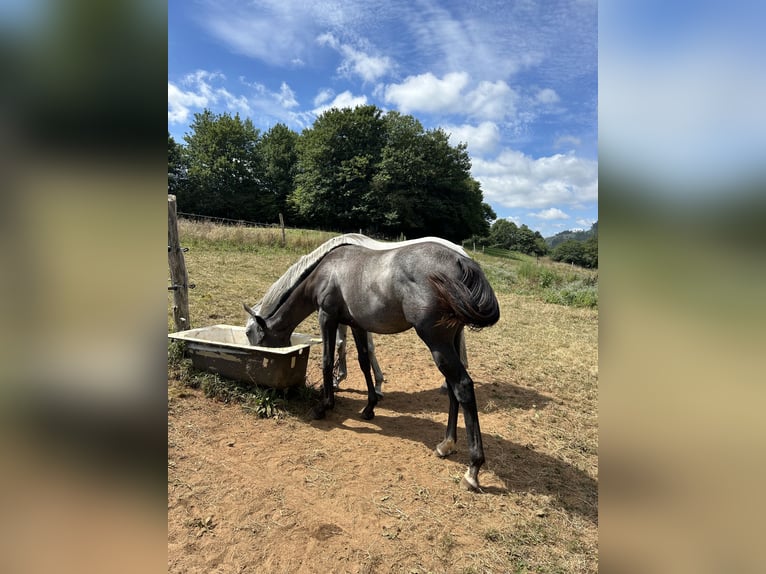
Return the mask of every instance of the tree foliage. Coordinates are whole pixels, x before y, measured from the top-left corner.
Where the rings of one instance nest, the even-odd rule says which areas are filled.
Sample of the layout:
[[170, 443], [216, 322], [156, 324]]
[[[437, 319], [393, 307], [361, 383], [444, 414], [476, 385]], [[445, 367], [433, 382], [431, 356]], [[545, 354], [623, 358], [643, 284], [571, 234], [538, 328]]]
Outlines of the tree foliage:
[[573, 240], [569, 240], [558, 245], [552, 252], [551, 258], [556, 261], [560, 261], [577, 265], [588, 268], [598, 268], [598, 245], [596, 237], [592, 237], [585, 242]]
[[[553, 248], [551, 256], [553, 260], [571, 263], [588, 268], [598, 268], [598, 222], [597, 220], [587, 232], [578, 232], [584, 234], [577, 237], [584, 237], [584, 239], [571, 238], [559, 243]], [[576, 233], [567, 231], [559, 234], [555, 237], [561, 236], [565, 234]]]
[[426, 130], [416, 118], [393, 111], [385, 113], [373, 104], [353, 108], [331, 109], [318, 116], [313, 125], [299, 134], [278, 123], [261, 136], [250, 120], [227, 114], [217, 115], [207, 110], [195, 115], [183, 147], [176, 144], [169, 133], [169, 189], [175, 189], [181, 211], [238, 219], [275, 222], [278, 213], [283, 212], [292, 224], [344, 231], [362, 230], [391, 237], [403, 235], [410, 237], [435, 235], [458, 241], [473, 235], [485, 237], [496, 214], [484, 200], [480, 184], [470, 176], [471, 161], [465, 144], [450, 146], [449, 135], [440, 129]]
[[176, 194], [183, 184], [183, 180], [186, 174], [186, 170], [183, 153], [183, 149], [168, 132], [168, 194]]
[[498, 219], [493, 223], [489, 233], [489, 238], [487, 243], [491, 246], [498, 247], [531, 255], [544, 255], [548, 253], [548, 247], [542, 235], [537, 231], [532, 231], [527, 225], [523, 224], [518, 228], [514, 222], [505, 219]]
[[284, 214], [291, 220], [293, 213], [288, 208], [288, 197], [293, 192], [297, 165], [297, 148], [298, 134], [289, 129], [286, 125], [279, 123], [270, 128], [263, 136], [258, 148], [262, 161], [264, 190], [274, 198], [277, 211]]
[[235, 219], [273, 220], [276, 215], [276, 197], [264, 183], [263, 163], [259, 151], [260, 134], [249, 119], [241, 120], [238, 114], [233, 116], [226, 113], [218, 115], [207, 110], [196, 114], [191, 125], [191, 133], [185, 136], [185, 161], [187, 168], [186, 184], [178, 192], [179, 210], [202, 214]]
[[304, 130], [297, 144], [297, 174], [295, 180], [295, 190], [290, 201], [302, 219], [320, 227], [347, 230], [367, 228], [372, 220], [369, 203], [370, 186], [383, 144], [383, 122], [380, 110], [371, 105], [340, 109], [333, 108], [318, 117], [311, 128]]

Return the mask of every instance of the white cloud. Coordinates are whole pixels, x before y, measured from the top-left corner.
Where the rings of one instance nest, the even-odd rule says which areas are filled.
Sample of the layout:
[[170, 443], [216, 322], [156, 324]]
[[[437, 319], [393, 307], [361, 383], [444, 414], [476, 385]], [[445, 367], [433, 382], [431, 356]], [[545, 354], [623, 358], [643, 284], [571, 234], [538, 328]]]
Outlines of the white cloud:
[[536, 100], [540, 103], [545, 104], [552, 104], [556, 103], [560, 101], [558, 94], [554, 90], [549, 88], [545, 88], [538, 91], [536, 96]]
[[491, 201], [509, 208], [535, 208], [542, 209], [557, 205], [568, 205], [579, 207], [597, 200], [598, 190], [598, 173], [596, 161], [578, 157], [572, 154], [560, 154], [536, 159], [514, 150], [506, 149], [495, 160], [473, 159], [472, 175], [480, 182], [486, 198]]
[[225, 88], [221, 86], [213, 86], [214, 83], [225, 80], [225, 76], [221, 73], [198, 70], [185, 76], [181, 81], [181, 85], [189, 89], [184, 90], [172, 82], [168, 82], [168, 123], [182, 123], [188, 120], [189, 115], [192, 111], [221, 104], [226, 110], [234, 112], [250, 113], [251, 109], [247, 98], [243, 96], [235, 96]]
[[581, 219], [577, 219], [576, 222], [579, 225], [584, 229], [590, 229], [595, 221], [597, 220]]
[[291, 108], [296, 107], [299, 105], [294, 93], [290, 87], [284, 82], [280, 85], [279, 100], [281, 104], [284, 108]]
[[580, 138], [570, 135], [563, 135], [556, 138], [554, 142], [554, 148], [558, 149], [572, 147], [579, 147], [582, 143]]
[[476, 126], [466, 124], [459, 126], [443, 126], [444, 131], [450, 134], [450, 144], [454, 146], [460, 143], [467, 143], [469, 153], [474, 154], [486, 154], [496, 151], [500, 138], [500, 131], [497, 125], [492, 122], [486, 121]]
[[359, 96], [355, 96], [348, 90], [339, 94], [328, 104], [321, 106], [319, 106], [312, 110], [312, 113], [318, 116], [330, 109], [335, 108], [341, 109], [344, 108], [355, 108], [355, 107], [367, 104], [367, 98], [365, 95]]
[[191, 108], [201, 109], [206, 105], [208, 100], [205, 96], [189, 91], [184, 91], [174, 84], [168, 81], [168, 123], [184, 123], [188, 120]]
[[431, 73], [427, 73], [416, 76], [409, 76], [401, 84], [391, 84], [386, 87], [384, 93], [385, 102], [395, 104], [402, 113], [408, 114], [414, 112], [447, 113], [459, 110], [462, 103], [461, 91], [466, 87], [469, 81], [469, 75], [464, 72], [455, 72], [446, 74], [443, 79], [439, 79]]
[[326, 88], [321, 90], [315, 97], [313, 101], [314, 105], [318, 107], [329, 100], [334, 96], [334, 91]]
[[407, 77], [402, 83], [387, 85], [383, 92], [383, 99], [388, 103], [395, 104], [402, 113], [423, 112], [439, 114], [461, 113], [476, 119], [498, 121], [515, 114], [518, 95], [508, 84], [501, 80], [493, 82], [483, 81], [471, 90], [466, 91], [470, 82], [470, 75], [465, 72], [454, 72], [446, 74], [441, 79], [428, 72], [420, 75]]
[[535, 213], [529, 214], [533, 217], [544, 220], [569, 219], [569, 215], [557, 208], [551, 208]]
[[366, 82], [374, 82], [389, 72], [394, 66], [393, 62], [388, 56], [377, 56], [371, 55], [348, 44], [341, 43], [335, 36], [329, 33], [321, 34], [316, 41], [323, 46], [328, 46], [339, 52], [343, 56], [343, 60], [341, 64], [338, 68], [338, 72], [348, 77], [355, 75], [359, 76]]
[[483, 81], [473, 90], [466, 95], [465, 103], [468, 114], [474, 117], [496, 120], [500, 120], [505, 117], [515, 115], [518, 96], [504, 81], [489, 82]]

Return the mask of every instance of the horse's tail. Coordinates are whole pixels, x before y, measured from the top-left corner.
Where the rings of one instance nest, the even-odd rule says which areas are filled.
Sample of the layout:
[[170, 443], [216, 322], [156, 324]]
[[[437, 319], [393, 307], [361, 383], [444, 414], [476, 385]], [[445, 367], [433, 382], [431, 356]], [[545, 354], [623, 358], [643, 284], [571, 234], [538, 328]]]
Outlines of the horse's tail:
[[500, 314], [499, 305], [494, 292], [492, 288], [478, 264], [469, 258], [458, 258], [457, 263], [461, 270], [462, 275], [459, 280], [438, 272], [429, 276], [429, 280], [435, 291], [441, 309], [443, 313], [442, 323], [453, 326], [464, 325], [477, 329], [493, 325], [499, 320]]

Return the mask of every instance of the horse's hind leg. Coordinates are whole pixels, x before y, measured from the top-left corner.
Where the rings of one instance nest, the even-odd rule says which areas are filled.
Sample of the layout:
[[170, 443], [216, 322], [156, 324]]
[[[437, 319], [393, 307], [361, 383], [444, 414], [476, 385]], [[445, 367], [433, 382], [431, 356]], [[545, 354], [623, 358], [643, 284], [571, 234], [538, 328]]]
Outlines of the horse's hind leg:
[[347, 325], [339, 324], [337, 330], [337, 339], [336, 343], [337, 349], [337, 360], [333, 371], [333, 384], [335, 389], [339, 388], [340, 384], [347, 376], [346, 350], [347, 348]]
[[[460, 358], [461, 362], [466, 370], [468, 369], [467, 348], [466, 349], [465, 337], [463, 327], [458, 332], [455, 337], [455, 342]], [[440, 388], [440, 392], [443, 394], [447, 394], [449, 389], [446, 379], [443, 383]]]
[[419, 334], [429, 347], [436, 364], [446, 379], [451, 394], [450, 401], [450, 416], [448, 422], [447, 434], [444, 441], [437, 448], [437, 454], [440, 446], [446, 452], [450, 440], [454, 442], [455, 432], [451, 426], [456, 426], [457, 410], [453, 405], [453, 399], [462, 406], [466, 428], [468, 441], [470, 465], [461, 482], [463, 486], [471, 490], [479, 490], [478, 473], [485, 460], [473, 383], [461, 361], [459, 351], [456, 347], [456, 338], [443, 339], [436, 333], [431, 333], [418, 330]]
[[373, 340], [371, 333], [367, 333], [367, 339], [370, 363], [374, 374], [375, 384], [375, 392], [379, 397], [383, 397], [382, 389], [382, 385], [384, 381], [384, 376], [377, 360]]
[[360, 367], [364, 375], [368, 392], [368, 403], [362, 413], [362, 417], [366, 420], [371, 420], [374, 416], [374, 409], [378, 401], [370, 370], [370, 354], [368, 346], [368, 333], [358, 328], [353, 328], [352, 330], [355, 342], [357, 348]]
[[459, 404], [454, 392], [449, 392], [449, 407], [447, 428], [445, 438], [442, 442], [437, 445], [435, 452], [439, 457], [445, 457], [455, 452], [457, 419], [459, 407]]

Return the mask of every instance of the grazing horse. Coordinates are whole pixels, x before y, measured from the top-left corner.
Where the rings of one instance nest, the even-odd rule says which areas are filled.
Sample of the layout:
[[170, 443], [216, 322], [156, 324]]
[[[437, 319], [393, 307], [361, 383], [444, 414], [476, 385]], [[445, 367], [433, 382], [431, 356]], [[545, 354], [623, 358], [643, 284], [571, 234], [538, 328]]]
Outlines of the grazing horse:
[[442, 458], [454, 452], [458, 411], [462, 405], [467, 434], [470, 464], [461, 482], [464, 487], [474, 490], [479, 489], [478, 472], [485, 460], [473, 382], [460, 359], [460, 342], [465, 326], [480, 328], [493, 325], [500, 319], [499, 307], [495, 294], [480, 267], [475, 261], [437, 242], [425, 242], [392, 249], [370, 249], [370, 239], [358, 234], [348, 234], [331, 239], [298, 261], [272, 285], [255, 310], [243, 304], [250, 317], [245, 328], [250, 344], [277, 347], [289, 345], [292, 332], [308, 315], [318, 310], [323, 344], [323, 400], [314, 410], [315, 419], [324, 417], [326, 410], [334, 408], [333, 367], [337, 327], [342, 324], [351, 327], [368, 390], [368, 402], [362, 413], [364, 419], [372, 419], [378, 399], [372, 382], [367, 337], [368, 333], [394, 334], [413, 328], [428, 347], [437, 366], [446, 379], [450, 403], [445, 439], [436, 446], [436, 454]]
[[[336, 343], [337, 349], [337, 360], [334, 367], [333, 382], [335, 390], [339, 389], [341, 383], [347, 376], [346, 351], [347, 347], [347, 326], [342, 324], [338, 326]], [[409, 245], [426, 242], [432, 242], [439, 243], [467, 257], [468, 255], [461, 246], [437, 237], [425, 237], [397, 242], [382, 242], [371, 239], [365, 242], [365, 247], [381, 250], [402, 247]], [[379, 397], [383, 398], [382, 385], [385, 381], [384, 375], [380, 367], [375, 353], [372, 335], [368, 332], [368, 350], [370, 362], [373, 371], [375, 383], [375, 392]], [[466, 369], [468, 368], [467, 355], [464, 336], [461, 331], [460, 342], [460, 355], [461, 361]], [[442, 392], [447, 392], [446, 379], [441, 388]]]

